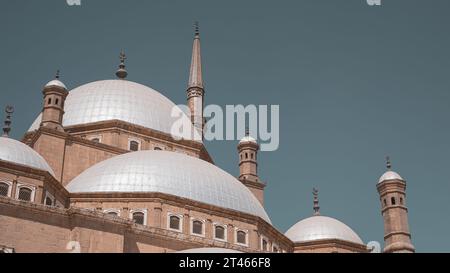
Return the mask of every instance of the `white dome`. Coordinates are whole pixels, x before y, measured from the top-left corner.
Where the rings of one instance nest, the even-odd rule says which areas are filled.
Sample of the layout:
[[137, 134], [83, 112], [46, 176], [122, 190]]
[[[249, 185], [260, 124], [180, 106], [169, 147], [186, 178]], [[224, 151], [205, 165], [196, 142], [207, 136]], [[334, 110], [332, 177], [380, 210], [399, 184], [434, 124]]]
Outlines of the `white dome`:
[[403, 178], [397, 173], [393, 171], [387, 171], [380, 177], [379, 182], [380, 183], [386, 180], [402, 180], [403, 182]]
[[23, 143], [16, 140], [5, 137], [0, 137], [0, 160], [6, 161], [42, 170], [47, 171], [52, 175], [55, 176], [53, 171], [44, 158], [43, 158], [34, 150], [30, 147]]
[[260, 217], [270, 223], [270, 220], [264, 209], [254, 195], [244, 185], [231, 175], [217, 167], [205, 161], [179, 153], [163, 151], [140, 151], [120, 155], [101, 162], [88, 169], [70, 182], [67, 187], [68, 191], [72, 193], [124, 192], [128, 193], [137, 192], [159, 192], [177, 196], [208, 204], [251, 214]]
[[242, 253], [242, 252], [235, 250], [223, 248], [196, 248], [192, 249], [189, 249], [175, 252], [178, 253], [201, 253], [199, 254], [204, 253]]
[[240, 143], [250, 142], [257, 143], [256, 139], [250, 136], [246, 136], [242, 138], [239, 143], [242, 144]]
[[328, 239], [337, 239], [351, 242], [359, 244], [363, 244], [363, 243], [359, 236], [349, 227], [343, 223], [333, 218], [324, 216], [313, 216], [300, 221], [290, 228], [285, 234], [290, 240], [297, 243], [301, 242], [305, 242], [317, 240]]
[[[176, 136], [191, 140], [197, 140], [201, 141], [201, 135], [194, 128], [189, 118], [170, 100], [158, 92], [146, 86], [133, 82], [125, 80], [105, 80], [89, 83], [81, 86], [70, 91], [65, 103], [63, 122], [64, 127], [102, 121], [115, 120], [119, 120], [127, 122], [156, 130], [167, 134], [171, 134], [172, 125], [179, 119], [170, 116], [175, 107], [182, 115], [181, 121], [187, 132], [175, 133]], [[42, 119], [41, 114], [31, 126], [29, 131], [33, 131], [38, 129]], [[196, 137], [192, 137], [187, 129], [191, 129], [196, 133]]]
[[54, 86], [61, 87], [67, 90], [67, 88], [64, 83], [63, 84], [60, 80], [54, 79], [56, 80], [53, 80], [49, 82], [45, 85], [45, 87], [49, 87]]

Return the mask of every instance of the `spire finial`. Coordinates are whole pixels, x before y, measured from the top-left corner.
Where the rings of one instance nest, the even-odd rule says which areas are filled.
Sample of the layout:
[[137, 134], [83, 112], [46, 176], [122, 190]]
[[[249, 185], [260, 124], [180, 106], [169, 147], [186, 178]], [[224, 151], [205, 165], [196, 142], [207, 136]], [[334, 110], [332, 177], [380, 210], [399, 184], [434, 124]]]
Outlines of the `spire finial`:
[[120, 79], [125, 79], [127, 77], [128, 73], [125, 69], [125, 60], [127, 59], [124, 51], [122, 50], [119, 57], [120, 57], [120, 63], [118, 71], [116, 72], [116, 76]]
[[11, 116], [14, 111], [14, 109], [13, 107], [8, 105], [5, 109], [6, 117], [4, 122], [3, 133], [4, 131], [3, 135], [4, 137], [8, 137], [11, 130]]
[[392, 167], [390, 158], [388, 155], [386, 158], [386, 166], [389, 171], [390, 171]]
[[56, 72], [55, 79], [59, 79], [60, 77], [60, 72], [59, 68]]
[[250, 131], [248, 126], [246, 127], [245, 136], [249, 137], [247, 136], [250, 136]]
[[200, 22], [196, 21], [194, 23], [195, 32], [195, 36], [198, 37], [200, 36], [199, 27], [199, 23]]
[[318, 195], [319, 191], [317, 190], [319, 189], [313, 188], [314, 204], [314, 208], [313, 206], [314, 211], [314, 215], [316, 216], [320, 215], [320, 209]]

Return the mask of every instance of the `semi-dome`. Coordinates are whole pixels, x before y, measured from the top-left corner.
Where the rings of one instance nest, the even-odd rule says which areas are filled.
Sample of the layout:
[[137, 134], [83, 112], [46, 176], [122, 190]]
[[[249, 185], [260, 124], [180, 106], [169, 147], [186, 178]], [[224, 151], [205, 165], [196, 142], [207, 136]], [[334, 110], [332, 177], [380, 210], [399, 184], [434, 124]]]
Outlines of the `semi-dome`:
[[88, 169], [70, 182], [67, 187], [68, 191], [72, 193], [99, 193], [122, 192], [126, 193], [149, 192], [158, 192], [177, 196], [220, 207], [234, 210], [258, 216], [270, 223], [270, 220], [264, 209], [254, 195], [244, 185], [231, 175], [212, 164], [194, 157], [175, 152], [161, 151], [147, 151], [129, 153], [117, 156], [101, 162]]
[[329, 239], [336, 239], [355, 243], [359, 244], [363, 244], [363, 243], [359, 236], [349, 227], [345, 224], [338, 220], [330, 217], [322, 216], [313, 216], [300, 221], [290, 228], [285, 234], [290, 240], [296, 243], [306, 242], [318, 240]]
[[[63, 127], [112, 120], [119, 120], [142, 126], [189, 140], [196, 140], [201, 141], [201, 134], [193, 127], [191, 122], [184, 112], [171, 101], [160, 93], [144, 85], [121, 79], [119, 80], [110, 80], [98, 81], [86, 84], [71, 90], [65, 102], [63, 121]], [[28, 131], [33, 131], [38, 129], [42, 119], [41, 114], [34, 122]], [[183, 125], [184, 132], [177, 131], [172, 133], [172, 126], [175, 122]], [[173, 111], [176, 111], [177, 115], [172, 117]], [[194, 138], [189, 130], [195, 133]]]
[[23, 143], [16, 140], [5, 137], [0, 137], [0, 160], [6, 161], [25, 166], [49, 172], [51, 175], [55, 176], [53, 171], [44, 158], [40, 156], [37, 152], [30, 147]]
[[379, 182], [380, 183], [387, 180], [402, 180], [403, 182], [403, 178], [396, 172], [392, 171], [387, 171], [380, 177]]

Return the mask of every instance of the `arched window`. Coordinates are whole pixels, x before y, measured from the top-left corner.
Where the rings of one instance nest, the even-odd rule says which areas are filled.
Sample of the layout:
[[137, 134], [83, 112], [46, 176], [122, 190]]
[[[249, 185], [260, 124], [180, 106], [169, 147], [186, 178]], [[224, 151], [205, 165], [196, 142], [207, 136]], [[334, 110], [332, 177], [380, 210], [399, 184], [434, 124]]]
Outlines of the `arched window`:
[[100, 143], [100, 139], [98, 138], [94, 138], [90, 140], [94, 142], [96, 143]]
[[225, 240], [225, 228], [222, 226], [215, 226], [215, 239]]
[[106, 215], [114, 216], [118, 216], [118, 213], [114, 211], [110, 211], [106, 213], [108, 214]]
[[169, 221], [169, 225], [170, 229], [177, 230], [181, 230], [181, 221], [180, 217], [171, 215]]
[[237, 243], [246, 245], [247, 243], [247, 233], [243, 231], [238, 231], [236, 237], [237, 235]]
[[9, 185], [6, 183], [0, 182], [0, 196], [8, 197], [9, 195]]
[[159, 147], [155, 147], [154, 150], [159, 151], [163, 150]]
[[254, 154], [252, 152], [251, 154], [251, 159], [255, 158], [254, 157]]
[[139, 149], [139, 143], [136, 141], [130, 141], [129, 144], [129, 150], [132, 151], [138, 151]]
[[45, 205], [49, 206], [53, 206], [53, 200], [49, 197], [47, 196], [45, 199]]
[[263, 251], [267, 251], [268, 247], [268, 243], [266, 239], [262, 239], [262, 249]]
[[273, 246], [273, 252], [278, 253], [279, 251], [279, 249], [275, 246]]
[[48, 99], [48, 104], [51, 104], [51, 98]]
[[391, 197], [391, 203], [392, 205], [396, 205], [396, 202], [395, 197]]
[[19, 200], [26, 201], [31, 201], [32, 197], [32, 192], [34, 192], [30, 189], [25, 187], [21, 187], [19, 190], [18, 197]]
[[195, 219], [192, 223], [192, 233], [195, 234], [199, 235], [203, 235], [203, 222], [196, 220]]
[[245, 159], [248, 159], [248, 153], [245, 153]]
[[400, 204], [403, 205], [404, 203], [403, 199], [404, 198], [400, 197]]
[[385, 198], [384, 201], [384, 206], [387, 206], [387, 202]]
[[59, 99], [56, 99], [55, 104], [58, 105], [59, 101]]
[[144, 225], [145, 214], [142, 212], [134, 212], [132, 215], [132, 217], [133, 221], [137, 224]]

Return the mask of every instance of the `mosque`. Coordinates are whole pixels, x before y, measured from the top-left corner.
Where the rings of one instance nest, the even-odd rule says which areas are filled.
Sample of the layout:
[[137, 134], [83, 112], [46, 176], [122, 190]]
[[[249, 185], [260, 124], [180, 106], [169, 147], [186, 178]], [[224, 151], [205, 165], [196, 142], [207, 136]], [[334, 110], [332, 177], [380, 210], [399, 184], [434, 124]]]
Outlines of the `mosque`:
[[[171, 114], [175, 104], [159, 92], [136, 82], [128, 81], [124, 53], [120, 55], [120, 64], [115, 79], [92, 82], [69, 90], [58, 75], [43, 87], [42, 111], [20, 141], [9, 138], [11, 127], [13, 108], [7, 107], [3, 135], [0, 139], [0, 252], [9, 253], [37, 252], [52, 253], [80, 252], [85, 253], [173, 253], [217, 252], [230, 253], [246, 252], [261, 253], [304, 253], [309, 252], [346, 253], [351, 252], [364, 253], [373, 251], [350, 227], [336, 219], [321, 215], [319, 210], [318, 191], [314, 190], [313, 213], [311, 217], [301, 220], [284, 233], [275, 228], [264, 208], [264, 192], [266, 184], [258, 175], [258, 157], [259, 145], [256, 139], [248, 134], [238, 143], [236, 155], [239, 159], [239, 177], [234, 177], [215, 165], [202, 140], [205, 121], [203, 114], [205, 88], [203, 84], [200, 35], [196, 27], [189, 78], [186, 94], [190, 115], [183, 115], [181, 121], [197, 135], [182, 133], [174, 139], [171, 127], [175, 121]], [[406, 206], [406, 181], [392, 169], [388, 160], [388, 170], [381, 177], [376, 185], [380, 198], [380, 208], [384, 223], [384, 252], [414, 252], [408, 225], [408, 210]]]

